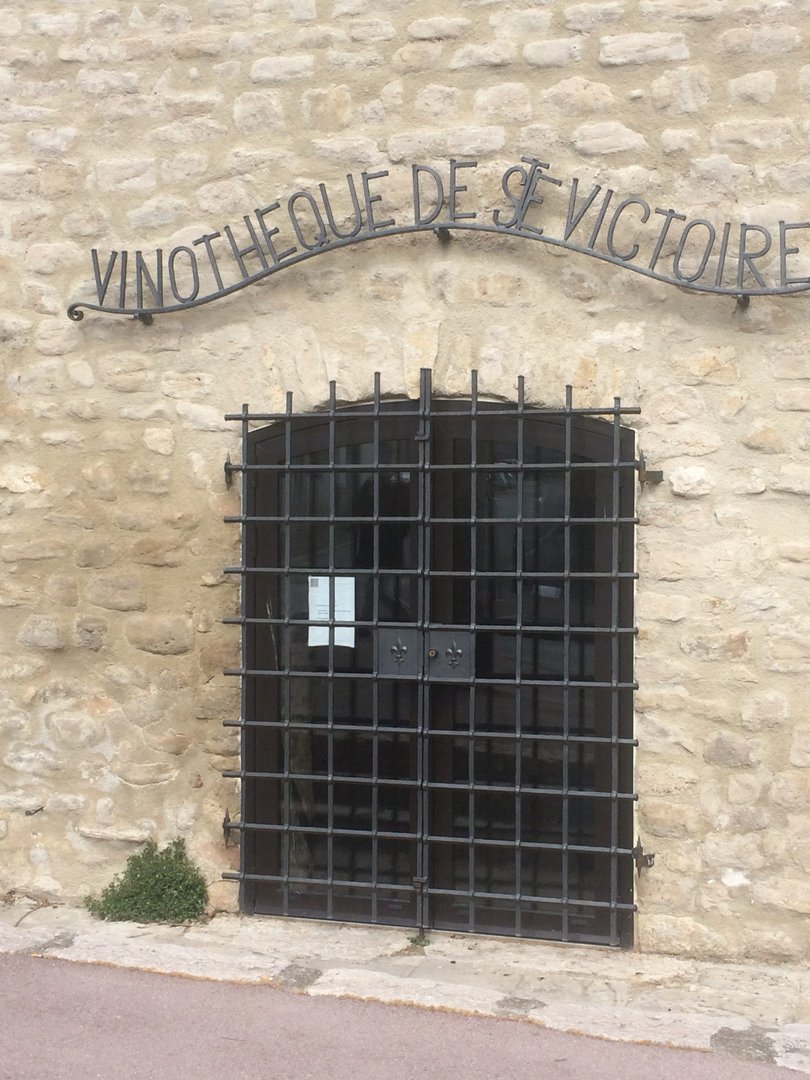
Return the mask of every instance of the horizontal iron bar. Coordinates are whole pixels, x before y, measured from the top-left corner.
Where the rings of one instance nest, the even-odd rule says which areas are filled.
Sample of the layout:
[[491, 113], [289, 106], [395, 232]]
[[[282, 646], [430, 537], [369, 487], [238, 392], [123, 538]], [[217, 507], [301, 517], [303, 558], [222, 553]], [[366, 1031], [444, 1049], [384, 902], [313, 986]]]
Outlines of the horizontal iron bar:
[[534, 788], [502, 784], [491, 784], [396, 779], [381, 777], [360, 777], [352, 775], [287, 772], [266, 772], [242, 770], [223, 770], [222, 775], [226, 778], [316, 782], [331, 784], [339, 783], [356, 787], [393, 787], [408, 789], [478, 792], [519, 795], [533, 795], [604, 800], [634, 801], [638, 797], [634, 793], [617, 791], [603, 792], [583, 789], [546, 787]]
[[[310, 411], [250, 412], [224, 414], [224, 420], [236, 422], [305, 421], [300, 427], [300, 431], [308, 431], [321, 425], [326, 420], [350, 422], [356, 419], [402, 417], [414, 419], [424, 418], [469, 417], [486, 418], [499, 417], [520, 418], [526, 421], [558, 418], [563, 420], [569, 417], [641, 415], [641, 407], [624, 405], [589, 408], [554, 406], [547, 407], [526, 405], [522, 407], [516, 403], [503, 405], [491, 401], [479, 400], [474, 407], [446, 409], [429, 408], [427, 412], [418, 412], [418, 403], [409, 399], [386, 399], [378, 405], [371, 403], [352, 404], [336, 403], [334, 410], [320, 409]], [[441, 397], [434, 400], [433, 404], [450, 400]]]
[[[428, 631], [432, 629], [453, 632], [520, 633], [526, 645], [543, 635], [580, 634], [637, 635], [638, 627], [619, 627], [559, 626], [531, 623], [488, 624], [487, 623], [430, 623], [421, 628], [419, 623], [404, 624], [404, 628], [414, 628]], [[339, 620], [319, 621], [306, 619], [229, 616], [221, 620], [222, 624], [245, 625], [332, 628], [350, 627], [360, 629], [396, 629], [398, 625], [366, 620]]]
[[246, 515], [230, 515], [223, 518], [225, 524], [322, 524], [326, 523], [359, 525], [416, 524], [438, 525], [453, 524], [473, 524], [494, 525], [499, 524], [522, 525], [530, 524], [601, 525], [635, 525], [639, 523], [638, 517], [541, 517], [522, 515], [498, 518], [479, 515], [475, 517], [431, 517], [427, 522], [419, 515], [398, 517], [379, 514], [370, 516], [315, 515], [311, 516], [297, 515], [256, 516]]
[[475, 737], [491, 739], [519, 739], [523, 742], [571, 743], [588, 745], [623, 746], [638, 746], [637, 739], [606, 736], [564, 735], [530, 732], [523, 730], [507, 731], [476, 728], [472, 731], [465, 729], [432, 728], [419, 730], [415, 727], [405, 727], [367, 724], [329, 723], [294, 721], [226, 720], [222, 722], [224, 727], [287, 730], [298, 733], [321, 732], [336, 732], [358, 734], [371, 734], [375, 736], [402, 735], [421, 737], [436, 735], [459, 737]]
[[500, 840], [477, 837], [464, 837], [381, 830], [335, 828], [331, 829], [293, 825], [244, 822], [229, 822], [227, 828], [234, 831], [288, 833], [318, 836], [336, 836], [360, 839], [389, 839], [416, 844], [422, 840], [447, 846], [462, 846], [476, 850], [496, 847], [517, 850], [563, 852], [578, 854], [594, 854], [635, 858], [634, 849], [589, 844], [515, 840]]
[[454, 685], [543, 687], [559, 687], [573, 689], [585, 689], [638, 690], [638, 682], [614, 681], [616, 682], [578, 680], [526, 678], [485, 678], [478, 676], [465, 678], [441, 679], [423, 674], [410, 676], [398, 675], [385, 676], [373, 671], [369, 672], [360, 672], [333, 670], [309, 671], [310, 670], [286, 669], [225, 669], [223, 674], [232, 677], [246, 676], [303, 678], [320, 680], [327, 676], [335, 680], [346, 679], [361, 681], [424, 682], [443, 683], [450, 682]]
[[[597, 901], [571, 898], [547, 897], [524, 893], [485, 892], [481, 890], [455, 890], [428, 886], [423, 891], [432, 896], [460, 897], [477, 900], [502, 900], [514, 903], [539, 903], [557, 906], [563, 909], [569, 908], [626, 911], [636, 911], [636, 905], [617, 901]], [[222, 874], [223, 880], [272, 882], [278, 884], [308, 886], [324, 886], [328, 889], [342, 889], [389, 892], [394, 891], [412, 894], [421, 890], [421, 886], [416, 884], [402, 885], [380, 881], [346, 880], [335, 878], [299, 877], [227, 871]]]
[[[429, 463], [430, 473], [451, 473], [464, 476], [482, 473], [510, 474], [531, 473], [554, 473], [561, 474], [571, 471], [605, 471], [636, 470], [636, 462], [632, 460], [596, 461], [545, 463], [501, 463], [471, 464]], [[376, 466], [369, 464], [337, 464], [333, 462], [316, 464], [265, 463], [249, 464], [233, 464], [229, 467], [235, 472], [332, 475], [336, 474], [393, 473], [416, 471], [420, 466], [416, 461], [389, 466]]]
[[305, 575], [326, 577], [345, 574], [354, 577], [378, 577], [382, 576], [409, 577], [414, 579], [435, 578], [473, 579], [480, 580], [574, 581], [601, 581], [636, 580], [639, 576], [637, 571], [596, 572], [592, 571], [549, 571], [545, 572], [525, 571], [456, 571], [386, 568], [368, 569], [336, 566], [332, 568], [271, 566], [267, 567], [227, 566], [222, 569], [225, 574], [248, 574]]

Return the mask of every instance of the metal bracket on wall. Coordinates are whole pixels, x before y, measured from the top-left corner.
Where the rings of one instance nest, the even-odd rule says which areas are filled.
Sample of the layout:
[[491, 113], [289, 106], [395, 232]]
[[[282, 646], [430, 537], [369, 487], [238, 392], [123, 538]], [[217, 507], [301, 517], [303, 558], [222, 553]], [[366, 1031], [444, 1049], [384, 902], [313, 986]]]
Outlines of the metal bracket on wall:
[[648, 470], [646, 460], [642, 454], [636, 464], [638, 475], [639, 484], [651, 484], [656, 485], [662, 483], [664, 478], [664, 474], [662, 470]]
[[233, 473], [240, 471], [240, 466], [232, 464], [230, 454], [228, 454], [223, 467], [224, 471], [226, 488], [230, 489], [233, 482]]
[[632, 852], [637, 870], [639, 873], [644, 869], [648, 869], [654, 866], [655, 858], [655, 853], [646, 853], [640, 839], [638, 837], [636, 846]]
[[240, 831], [240, 821], [232, 821], [228, 808], [226, 808], [222, 823], [222, 828], [224, 841], [224, 845], [226, 849], [230, 847], [230, 835], [232, 831]]

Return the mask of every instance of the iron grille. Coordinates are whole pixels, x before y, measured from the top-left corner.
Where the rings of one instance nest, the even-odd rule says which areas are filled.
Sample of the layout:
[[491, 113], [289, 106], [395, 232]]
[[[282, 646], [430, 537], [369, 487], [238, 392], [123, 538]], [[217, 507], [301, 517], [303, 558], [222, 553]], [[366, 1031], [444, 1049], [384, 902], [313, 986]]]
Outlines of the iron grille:
[[227, 774], [241, 779], [240, 864], [241, 904], [246, 911], [614, 944], [631, 942], [633, 902], [633, 635], [634, 437], [621, 418], [637, 408], [574, 409], [569, 386], [564, 409], [528, 408], [521, 377], [514, 404], [481, 400], [474, 371], [468, 400], [434, 398], [429, 370], [421, 372], [419, 400], [383, 398], [378, 374], [370, 403], [340, 406], [333, 383], [325, 411], [296, 413], [289, 393], [284, 413], [229, 414], [242, 433], [242, 513], [225, 519], [241, 526], [242, 562], [226, 571], [240, 576], [242, 644], [241, 703], [242, 767]]

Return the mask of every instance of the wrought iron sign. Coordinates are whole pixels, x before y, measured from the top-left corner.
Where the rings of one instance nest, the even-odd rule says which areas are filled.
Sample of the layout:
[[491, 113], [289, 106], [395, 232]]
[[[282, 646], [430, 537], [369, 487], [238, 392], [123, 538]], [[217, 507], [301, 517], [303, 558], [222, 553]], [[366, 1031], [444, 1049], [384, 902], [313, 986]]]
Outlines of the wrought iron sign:
[[[504, 207], [486, 211], [469, 208], [468, 181], [478, 162], [451, 160], [444, 174], [435, 166], [411, 165], [412, 203], [407, 221], [397, 221], [385, 207], [387, 170], [349, 174], [338, 201], [351, 203], [350, 225], [336, 209], [335, 193], [321, 183], [316, 191], [300, 190], [243, 216], [241, 225], [207, 233], [166, 253], [114, 250], [104, 257], [94, 248], [90, 254], [98, 302], [78, 301], [67, 308], [70, 319], [81, 320], [85, 310], [134, 316], [147, 321], [153, 315], [188, 309], [221, 298], [322, 253], [384, 237], [432, 231], [442, 240], [450, 239], [450, 230], [515, 236], [586, 255], [677, 287], [747, 300], [750, 296], [794, 294], [810, 290], [810, 277], [799, 276], [793, 259], [799, 253], [798, 233], [810, 229], [810, 222], [778, 222], [778, 232], [757, 224], [725, 222], [721, 225], [656, 206], [638, 196], [622, 197], [596, 183], [586, 190], [575, 177], [567, 185], [567, 201], [554, 195], [565, 183], [549, 173], [550, 163], [527, 156], [504, 172], [500, 183]], [[546, 232], [549, 205], [553, 208], [556, 201], [556, 231]]]

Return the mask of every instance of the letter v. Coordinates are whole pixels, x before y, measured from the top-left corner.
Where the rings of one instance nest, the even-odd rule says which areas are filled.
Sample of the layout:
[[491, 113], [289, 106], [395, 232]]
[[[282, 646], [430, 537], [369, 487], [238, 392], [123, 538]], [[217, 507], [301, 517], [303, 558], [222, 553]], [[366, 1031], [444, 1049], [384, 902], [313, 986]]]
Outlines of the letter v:
[[99, 304], [103, 305], [104, 301], [110, 282], [112, 274], [118, 255], [118, 251], [112, 251], [106, 272], [102, 281], [97, 250], [93, 248], [91, 252], [96, 286]]
[[601, 190], [601, 185], [594, 185], [592, 191], [585, 201], [581, 209], [576, 210], [576, 202], [578, 187], [578, 178], [573, 178], [571, 186], [571, 192], [565, 225], [564, 238], [567, 241], [593, 203], [596, 197]]

